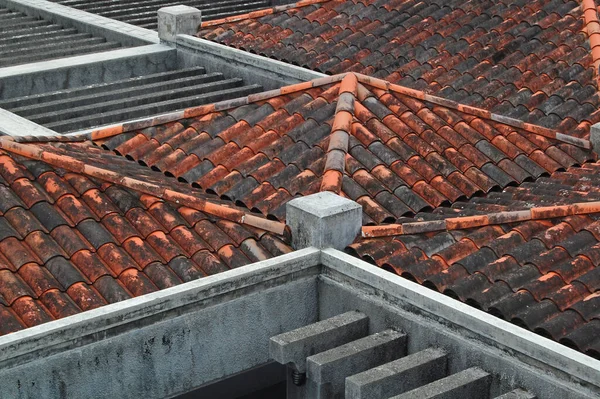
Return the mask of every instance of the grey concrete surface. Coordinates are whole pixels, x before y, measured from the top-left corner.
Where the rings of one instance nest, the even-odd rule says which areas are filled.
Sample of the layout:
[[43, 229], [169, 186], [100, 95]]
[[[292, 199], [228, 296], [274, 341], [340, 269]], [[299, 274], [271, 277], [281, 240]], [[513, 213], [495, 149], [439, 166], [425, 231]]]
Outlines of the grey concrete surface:
[[595, 123], [597, 124], [592, 125], [590, 129], [590, 141], [592, 145], [593, 150], [596, 154], [600, 154], [600, 123]]
[[132, 77], [174, 69], [177, 65], [175, 50], [167, 46], [161, 45], [149, 45], [134, 48], [130, 48], [29, 64], [0, 69], [0, 99], [5, 99], [38, 94], [47, 92], [66, 89], [99, 83], [106, 83]]
[[309, 247], [324, 248], [334, 248], [342, 250], [352, 243], [360, 232], [362, 227], [362, 206], [353, 201], [327, 191], [291, 200], [286, 205], [286, 223], [290, 227], [292, 236], [292, 246], [296, 249]]
[[25, 136], [45, 136], [45, 137], [58, 135], [52, 130], [46, 128], [10, 112], [0, 108], [0, 134], [14, 137]]
[[398, 358], [405, 355], [407, 337], [404, 333], [391, 329], [385, 330], [314, 355], [307, 358], [307, 398], [316, 399], [343, 399], [345, 395], [345, 381], [347, 377]]
[[455, 374], [403, 394], [394, 397], [389, 399], [451, 399], [480, 398], [484, 399], [489, 397], [489, 385], [491, 378], [490, 374], [478, 368], [471, 368]]
[[182, 67], [197, 65], [205, 66], [209, 72], [218, 71], [222, 72], [226, 75], [242, 77], [247, 84], [260, 84], [267, 90], [275, 89], [283, 86], [311, 80], [327, 76], [313, 71], [233, 48], [188, 35], [178, 35], [176, 39], [177, 56]]
[[300, 328], [271, 338], [270, 343], [270, 356], [280, 364], [288, 365], [301, 373], [306, 373], [306, 358], [310, 356], [363, 337], [368, 334], [368, 317], [359, 312], [351, 311]]
[[445, 351], [435, 348], [429, 348], [399, 359], [348, 377], [345, 383], [345, 399], [375, 399], [386, 398], [406, 392], [431, 382], [445, 377], [447, 369], [447, 355]]
[[82, 32], [86, 32], [97, 36], [101, 36], [111, 41], [116, 41], [128, 46], [133, 46], [149, 44], [156, 44], [160, 43], [157, 32], [132, 25], [112, 19], [104, 17], [59, 4], [44, 0], [0, 0], [0, 5], [4, 6], [8, 8], [20, 11], [32, 16], [40, 17], [66, 27], [73, 27]]
[[33, 115], [37, 113], [52, 111], [79, 105], [87, 105], [103, 101], [115, 96], [124, 96], [146, 94], [154, 91], [177, 88], [179, 84], [190, 81], [193, 83], [204, 78], [205, 74], [204, 68], [197, 67], [184, 70], [178, 70], [162, 72], [131, 78], [124, 79], [108, 83], [103, 83], [45, 93], [37, 95], [32, 95], [0, 101], [0, 107], [6, 108], [21, 115]]
[[202, 14], [200, 10], [196, 8], [184, 5], [178, 5], [174, 6], [164, 7], [158, 10], [158, 35], [160, 40], [174, 43], [178, 34], [193, 35], [197, 33], [202, 21]]

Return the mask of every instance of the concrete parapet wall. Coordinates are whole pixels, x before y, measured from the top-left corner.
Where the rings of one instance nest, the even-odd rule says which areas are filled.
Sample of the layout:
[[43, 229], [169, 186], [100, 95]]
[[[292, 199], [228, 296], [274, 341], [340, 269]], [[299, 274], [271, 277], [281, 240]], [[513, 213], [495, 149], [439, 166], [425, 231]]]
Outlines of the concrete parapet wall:
[[181, 67], [200, 65], [206, 67], [209, 72], [221, 72], [228, 76], [242, 77], [247, 84], [261, 84], [265, 90], [275, 89], [282, 86], [311, 80], [327, 76], [320, 73], [240, 50], [188, 35], [178, 35], [175, 43], [178, 50], [178, 58]]
[[[0, 337], [0, 398], [100, 398], [133, 397], [162, 398], [184, 393], [208, 383], [269, 362], [268, 349], [270, 336], [317, 321], [317, 293], [318, 251], [308, 250], [275, 261], [271, 260], [199, 280], [141, 297], [136, 298], [19, 332]], [[275, 276], [285, 269], [296, 271], [284, 279]]]
[[129, 48], [107, 52], [79, 56], [4, 68], [0, 69], [0, 99], [5, 99], [42, 93], [50, 91], [60, 90], [98, 83], [104, 83], [135, 76], [139, 76], [150, 73], [161, 72], [175, 68], [177, 61], [174, 49], [161, 45], [149, 45], [133, 48]]

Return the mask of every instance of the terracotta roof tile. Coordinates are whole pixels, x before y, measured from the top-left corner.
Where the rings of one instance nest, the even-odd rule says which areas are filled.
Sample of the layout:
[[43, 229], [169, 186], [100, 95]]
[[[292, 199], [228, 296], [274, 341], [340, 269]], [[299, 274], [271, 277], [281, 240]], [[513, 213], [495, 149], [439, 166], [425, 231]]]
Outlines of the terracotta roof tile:
[[[410, 240], [411, 252], [391, 244], [404, 236], [359, 239], [350, 247], [360, 256], [380, 266], [391, 270], [525, 327], [574, 347], [593, 356], [598, 355], [589, 349], [598, 331], [592, 321], [598, 317], [595, 292], [599, 289], [597, 267], [599, 259], [597, 255], [598, 239], [590, 231], [598, 224], [597, 215], [568, 216], [550, 221], [531, 221], [506, 225], [507, 230], [503, 235], [496, 225], [471, 229], [474, 241], [465, 241], [470, 235], [456, 242], [448, 241], [446, 233], [428, 233], [428, 241]], [[467, 202], [457, 202], [451, 207], [466, 217], [470, 212], [483, 213], [496, 212], [500, 209], [511, 210], [523, 206], [555, 204], [559, 206], [579, 201], [582, 197], [576, 186], [583, 174], [586, 178], [587, 196], [598, 196], [597, 177], [590, 172], [600, 169], [599, 164], [586, 164], [584, 170], [572, 167], [565, 172], [557, 172], [548, 178], [541, 178], [536, 182], [522, 184], [519, 188], [510, 188], [501, 193], [490, 193], [484, 198], [474, 198]], [[431, 214], [418, 213], [414, 218], [444, 217], [440, 207]], [[442, 249], [431, 249], [431, 242], [438, 237], [445, 243]], [[414, 249], [421, 249], [427, 256], [414, 259]], [[388, 252], [401, 252], [390, 259]]]
[[[68, 174], [56, 169], [44, 171], [39, 178], [52, 177], [35, 188], [45, 197], [30, 209], [47, 204], [66, 220], [35, 218], [44, 229], [31, 222], [13, 227], [6, 215], [7, 227], [0, 230], [11, 245], [23, 245], [22, 257], [0, 251], [10, 265], [0, 271], [13, 274], [33, 263], [42, 266], [43, 251], [36, 252], [24, 236], [49, 235], [61, 250], [45, 263], [48, 270], [61, 287], [49, 286], [42, 296], [56, 295], [56, 310], [48, 310], [51, 317], [74, 308], [78, 311], [152, 291], [292, 251], [277, 235], [256, 229], [268, 222], [251, 213], [285, 221], [285, 203], [297, 196], [331, 189], [362, 204], [365, 233], [384, 237], [360, 237], [347, 250], [383, 268], [559, 341], [568, 343], [589, 354], [597, 318], [593, 308], [600, 278], [595, 268], [600, 264], [598, 206], [600, 198], [596, 165], [585, 141], [566, 138], [551, 130], [363, 75], [348, 74], [300, 84], [237, 100], [184, 111], [189, 118], [115, 136], [97, 132], [96, 148], [88, 143], [6, 144], [7, 150], [71, 170]], [[18, 155], [5, 156], [16, 179], [36, 180], [23, 174]], [[161, 147], [161, 158], [153, 164], [164, 176], [131, 160], [150, 161], [148, 152]], [[7, 297], [39, 300], [38, 287], [29, 291], [7, 290]], [[32, 212], [16, 193], [7, 212]], [[478, 52], [489, 39], [482, 30], [480, 37], [469, 37]], [[72, 245], [56, 238], [58, 230], [77, 238]], [[26, 324], [7, 302], [5, 306], [21, 325]], [[481, 24], [497, 22], [483, 14]], [[514, 35], [528, 35], [528, 25]], [[487, 58], [477, 62], [484, 72]], [[234, 203], [251, 210], [235, 208]]]
[[[388, 91], [389, 83], [366, 77], [350, 74], [328, 80], [340, 83], [319, 85], [315, 82], [307, 82], [267, 93], [277, 106], [245, 102], [243, 106], [200, 116], [156, 128], [151, 140], [171, 150], [162, 155], [168, 157], [175, 153], [181, 161], [168, 164], [163, 172], [260, 212], [273, 217], [283, 217], [282, 206], [292, 195], [312, 193], [305, 188], [341, 192], [359, 201], [357, 187], [370, 195], [365, 217], [381, 221], [392, 215], [396, 218], [500, 188], [532, 180], [544, 174], [579, 162], [551, 144], [555, 141], [544, 136], [558, 137], [552, 132], [516, 121], [499, 118], [483, 111], [438, 99], [416, 91], [395, 86]], [[129, 150], [120, 154], [135, 159], [145, 145], [136, 146], [137, 135], [124, 142], [119, 136], [98, 142], [107, 148], [114, 148], [113, 140]], [[182, 141], [178, 148], [171, 138], [183, 134], [192, 140], [203, 135], [206, 128], [212, 135], [194, 146]], [[320, 182], [320, 187], [303, 180], [314, 175]], [[526, 152], [516, 145], [520, 142], [532, 143]], [[588, 153], [582, 152], [582, 160], [594, 158]], [[351, 184], [344, 177], [347, 173], [357, 185]], [[255, 130], [254, 140], [245, 139]], [[194, 162], [182, 161], [194, 157]], [[383, 213], [377, 207], [386, 208]]]
[[[31, 160], [0, 150], [2, 180], [0, 184], [1, 205], [0, 216], [0, 335], [161, 289], [222, 271], [258, 260], [268, 258], [291, 250], [281, 237], [259, 230], [246, 229], [235, 223], [184, 206], [186, 195], [215, 202], [216, 207], [224, 207], [221, 200], [197, 193], [190, 188], [108, 152], [81, 145], [58, 144], [43, 147], [30, 145], [22, 148], [25, 154], [41, 154], [51, 162], [64, 162], [66, 170], [39, 160]], [[168, 188], [182, 199], [179, 204], [151, 196], [154, 186]], [[201, 225], [214, 243], [218, 234], [217, 248], [210, 247], [196, 232]], [[105, 182], [96, 177], [103, 173], [107, 176], [120, 173], [120, 182]], [[140, 176], [148, 182], [148, 192], [136, 191], [130, 187], [147, 187], [135, 181]], [[122, 164], [114, 166], [114, 172], [105, 168], [115, 161]], [[91, 170], [96, 176], [85, 175], [81, 170]], [[69, 156], [82, 156], [81, 161]]]
[[[584, 121], [594, 124], [600, 120], [595, 111], [599, 103], [597, 77], [594, 72], [600, 60], [597, 11], [590, 0], [588, 9], [568, 0], [536, 1], [524, 5], [507, 2], [450, 1], [443, 4], [405, 3], [372, 4], [363, 0], [355, 2], [324, 1], [306, 8], [300, 4], [259, 17], [255, 15], [238, 16], [235, 20], [212, 21], [203, 25], [197, 36], [210, 40], [330, 74], [356, 72], [379, 77], [447, 98], [492, 110], [497, 113], [556, 128], [567, 118], [577, 124]], [[571, 134], [577, 137], [587, 137], [590, 126]]]

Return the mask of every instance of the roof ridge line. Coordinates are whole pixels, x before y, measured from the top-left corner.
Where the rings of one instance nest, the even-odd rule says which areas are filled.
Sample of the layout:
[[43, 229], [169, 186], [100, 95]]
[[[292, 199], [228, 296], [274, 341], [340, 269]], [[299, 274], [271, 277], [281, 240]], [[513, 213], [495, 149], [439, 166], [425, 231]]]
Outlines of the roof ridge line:
[[521, 120], [493, 113], [487, 110], [459, 103], [455, 101], [436, 96], [431, 95], [424, 92], [388, 82], [382, 79], [370, 77], [359, 73], [355, 73], [359, 82], [384, 90], [391, 91], [406, 95], [417, 99], [426, 101], [462, 112], [501, 123], [552, 139], [587, 149], [591, 149], [591, 144], [589, 140], [582, 139], [574, 137], [537, 125], [525, 122]]
[[354, 104], [357, 97], [358, 81], [355, 73], [349, 73], [342, 79], [339, 90], [335, 114], [331, 129], [324, 170], [319, 191], [331, 191], [339, 195], [341, 193], [343, 176], [345, 169], [345, 161], [348, 151], [351, 128], [354, 117]]
[[499, 212], [481, 215], [456, 217], [447, 219], [418, 222], [410, 222], [399, 224], [395, 224], [376, 226], [364, 226], [362, 229], [362, 236], [369, 238], [400, 235], [426, 233], [442, 231], [458, 230], [517, 222], [548, 219], [568, 216], [600, 213], [600, 201], [592, 201], [565, 205], [542, 207], [534, 207], [524, 210], [504, 212]]
[[343, 73], [334, 75], [323, 77], [312, 80], [281, 87], [281, 88], [253, 94], [246, 96], [205, 105], [196, 106], [155, 116], [135, 120], [106, 126], [91, 131], [86, 133], [60, 136], [44, 137], [33, 136], [13, 137], [14, 141], [22, 143], [45, 142], [75, 142], [100, 140], [121, 134], [183, 119], [201, 116], [209, 113], [223, 111], [256, 102], [266, 100], [283, 95], [294, 93], [300, 91], [335, 83], [339, 82], [349, 73]]
[[200, 211], [238, 223], [247, 225], [281, 235], [284, 235], [286, 228], [285, 224], [263, 218], [200, 198], [163, 187], [137, 179], [121, 175], [111, 170], [89, 165], [82, 161], [70, 156], [57, 154], [46, 151], [34, 145], [18, 143], [13, 141], [0, 139], [0, 148], [12, 153], [28, 158], [42, 161], [53, 166], [62, 168], [67, 170], [114, 183], [134, 190], [195, 209]]
[[586, 28], [591, 51], [592, 60], [594, 67], [594, 73], [597, 85], [597, 90], [600, 90], [600, 75], [599, 71], [600, 63], [600, 23], [598, 17], [597, 9], [594, 0], [583, 0], [581, 5], [584, 17], [584, 21]]
[[301, 1], [294, 3], [276, 6], [239, 15], [238, 15], [200, 23], [200, 28], [205, 28], [226, 23], [242, 21], [240, 20], [259, 18], [268, 15], [294, 8], [298, 8], [311, 5], [331, 1], [329, 0], [301, 0]]

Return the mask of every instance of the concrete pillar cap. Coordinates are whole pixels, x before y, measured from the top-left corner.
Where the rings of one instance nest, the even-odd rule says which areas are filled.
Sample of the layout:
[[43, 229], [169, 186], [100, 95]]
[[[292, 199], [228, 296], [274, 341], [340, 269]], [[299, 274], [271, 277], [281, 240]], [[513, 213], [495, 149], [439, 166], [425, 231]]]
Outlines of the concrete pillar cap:
[[163, 41], [174, 42], [177, 35], [180, 34], [194, 35], [197, 33], [202, 21], [201, 11], [196, 8], [184, 5], [176, 5], [158, 9], [158, 32], [159, 38]]
[[291, 200], [286, 206], [286, 219], [292, 235], [292, 245], [296, 250], [312, 246], [320, 249], [331, 248], [342, 250], [348, 245], [352, 243], [361, 230], [362, 226], [362, 206], [354, 201], [327, 191]]

